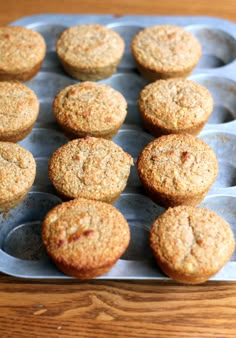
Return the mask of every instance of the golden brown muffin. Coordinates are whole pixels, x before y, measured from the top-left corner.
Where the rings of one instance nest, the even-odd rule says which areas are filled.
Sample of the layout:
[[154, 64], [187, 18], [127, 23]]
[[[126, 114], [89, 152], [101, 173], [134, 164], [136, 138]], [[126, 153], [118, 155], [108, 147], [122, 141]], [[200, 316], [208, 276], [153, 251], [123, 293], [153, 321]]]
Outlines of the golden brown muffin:
[[217, 176], [218, 172], [218, 164], [216, 156], [213, 150], [206, 143], [191, 135], [185, 134], [172, 134], [162, 136], [152, 141], [144, 148], [139, 156], [137, 163], [137, 168], [140, 179], [148, 195], [159, 205], [166, 207], [181, 205], [195, 205], [203, 199]]
[[8, 142], [0, 142], [0, 211], [6, 211], [18, 204], [26, 195], [30, 189], [34, 181], [36, 173], [36, 164], [34, 159], [31, 153], [22, 147], [17, 144]]
[[99, 80], [111, 76], [115, 71], [123, 55], [125, 46], [123, 39], [114, 31], [104, 26], [96, 24], [87, 24], [69, 28], [64, 31], [59, 38], [56, 45], [56, 50], [63, 67], [68, 74], [77, 79], [84, 80]]
[[166, 134], [173, 134], [186, 133], [194, 135], [198, 134], [204, 126], [213, 110], [213, 100], [211, 94], [206, 88], [195, 82], [185, 79], [170, 79], [166, 80], [160, 80], [148, 85], [141, 91], [138, 103], [145, 128], [152, 134], [157, 137]]
[[179, 206], [174, 208], [170, 208], [153, 222], [150, 234], [150, 244], [157, 262], [163, 272], [174, 279], [179, 282], [193, 284], [202, 283], [218, 272], [231, 257], [235, 248], [235, 240], [230, 225], [214, 212], [207, 209], [187, 206]]
[[40, 68], [45, 56], [46, 50], [46, 45], [44, 40], [42, 36], [38, 33], [30, 29], [23, 27], [15, 26], [10, 27], [0, 27], [0, 81], [13, 80], [26, 81], [36, 75]]
[[55, 151], [52, 156], [49, 162], [49, 177], [52, 183], [60, 195], [65, 198], [70, 199], [81, 197], [108, 202], [112, 202], [116, 200], [125, 187], [130, 173], [130, 168], [133, 163], [132, 157], [124, 151], [112, 141], [100, 138], [86, 137], [87, 138], [77, 139], [69, 142]]
[[21, 83], [17, 81], [4, 81], [0, 83], [0, 113], [1, 117], [0, 122], [0, 141], [5, 141], [16, 142], [23, 139], [31, 130], [37, 118], [39, 110], [39, 103], [37, 98], [34, 92], [30, 89]]
[[162, 25], [158, 26], [154, 26], [143, 29], [134, 36], [131, 45], [131, 50], [139, 71], [144, 78], [150, 81], [154, 81], [161, 78], [161, 79], [180, 77], [185, 77], [189, 75], [198, 62], [201, 56], [201, 46], [197, 39], [188, 31], [181, 27], [173, 25]]
[[125, 251], [128, 246], [130, 239], [130, 232], [128, 223], [120, 212], [113, 206], [103, 202], [79, 198], [71, 201], [62, 203], [51, 210], [46, 216], [42, 225], [42, 239], [48, 253], [59, 269], [66, 274], [74, 276], [81, 279], [89, 279], [104, 274], [109, 271]]
[[62, 129], [68, 137], [75, 138], [87, 136], [91, 136], [107, 138], [112, 138], [117, 132], [121, 126], [127, 114], [127, 103], [124, 97], [119, 92], [107, 85], [93, 82], [84, 82], [77, 84], [71, 85], [61, 90], [55, 98], [53, 106], [55, 118]]

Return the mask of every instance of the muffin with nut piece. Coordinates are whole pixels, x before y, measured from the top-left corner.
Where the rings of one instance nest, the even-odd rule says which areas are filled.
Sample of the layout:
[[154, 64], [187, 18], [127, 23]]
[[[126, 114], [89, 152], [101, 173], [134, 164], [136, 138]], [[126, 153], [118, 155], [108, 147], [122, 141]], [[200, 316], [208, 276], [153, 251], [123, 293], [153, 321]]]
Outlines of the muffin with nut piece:
[[190, 80], [177, 78], [177, 79], [159, 80], [144, 87], [140, 94], [138, 103], [140, 112], [146, 129], [153, 135], [157, 137], [166, 134], [173, 134], [186, 133], [196, 135], [201, 131], [209, 118], [213, 110], [213, 99], [210, 93], [206, 88], [199, 84]]
[[140, 179], [148, 195], [158, 204], [165, 207], [171, 207], [181, 205], [197, 205], [205, 196], [214, 182], [218, 174], [218, 163], [216, 155], [210, 146], [201, 140], [191, 135], [185, 134], [172, 134], [162, 136], [152, 141], [143, 149], [138, 158], [137, 163], [137, 168]]
[[191, 284], [203, 283], [218, 272], [230, 259], [233, 254], [235, 247], [235, 241], [233, 233], [229, 224], [221, 217], [212, 211], [201, 207], [183, 206], [170, 208], [155, 220], [150, 231], [150, 245], [157, 262], [162, 271], [175, 280], [182, 283]]
[[42, 226], [42, 239], [48, 253], [59, 269], [66, 274], [82, 279], [90, 279], [105, 274], [110, 270], [125, 251], [128, 246], [130, 239], [130, 232], [128, 223], [122, 214], [113, 206], [107, 203], [82, 198], [78, 198], [71, 201], [62, 203], [49, 211], [44, 220]]

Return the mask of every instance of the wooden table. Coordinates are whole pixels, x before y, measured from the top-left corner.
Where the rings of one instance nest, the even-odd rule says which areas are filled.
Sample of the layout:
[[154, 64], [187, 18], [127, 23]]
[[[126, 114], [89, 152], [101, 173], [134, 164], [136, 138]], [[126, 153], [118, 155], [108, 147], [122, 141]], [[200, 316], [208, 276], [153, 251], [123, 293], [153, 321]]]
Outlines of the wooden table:
[[[163, 337], [167, 338], [176, 337], [231, 337], [236, 337], [236, 283], [225, 283], [209, 282], [200, 286], [183, 286], [172, 282], [138, 281], [101, 281], [79, 282], [74, 280], [70, 281], [57, 281], [25, 280], [0, 275], [0, 338], [43, 337], [88, 337], [93, 338], [120, 337], [124, 338], [129, 337]], [[212, 15], [236, 21], [236, 5], [235, 0], [193, 1], [182, 0], [178, 2], [174, 0], [164, 0], [160, 1], [150, 0], [87, 0], [83, 1], [75, 0], [62, 1], [54, 0], [43, 1], [9, 0], [0, 0], [0, 24], [5, 25], [23, 16], [39, 13], [94, 13], [176, 15]]]

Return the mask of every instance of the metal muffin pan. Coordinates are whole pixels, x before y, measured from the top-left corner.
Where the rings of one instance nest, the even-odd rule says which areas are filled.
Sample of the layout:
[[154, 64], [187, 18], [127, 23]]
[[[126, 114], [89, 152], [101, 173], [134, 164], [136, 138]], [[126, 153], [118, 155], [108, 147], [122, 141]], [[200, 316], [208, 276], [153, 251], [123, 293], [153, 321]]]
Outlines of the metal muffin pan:
[[[236, 25], [228, 21], [209, 17], [127, 16], [117, 17], [110, 15], [55, 15], [43, 14], [23, 18], [12, 23], [34, 29], [43, 35], [47, 44], [46, 58], [39, 73], [26, 84], [36, 92], [40, 102], [40, 114], [33, 130], [20, 144], [32, 152], [37, 162], [37, 175], [32, 189], [23, 202], [7, 213], [0, 214], [0, 271], [10, 275], [28, 278], [70, 278], [59, 271], [47, 255], [41, 242], [41, 223], [46, 213], [54, 206], [61, 202], [49, 180], [47, 170], [48, 159], [55, 150], [68, 141], [56, 124], [52, 111], [52, 101], [59, 90], [78, 81], [66, 75], [62, 69], [55, 53], [55, 42], [60, 33], [68, 27], [85, 23], [98, 23], [106, 25], [116, 31], [125, 39], [126, 45], [125, 53], [116, 74], [99, 82], [108, 84], [119, 91], [126, 97], [128, 104], [128, 114], [124, 124], [113, 140], [136, 159], [142, 148], [154, 138], [144, 130], [137, 104], [139, 93], [146, 83], [137, 72], [129, 47], [132, 37], [141, 29], [147, 26], [162, 24], [175, 24], [183, 26], [199, 39], [203, 48], [203, 55], [198, 65], [189, 78], [200, 83], [209, 89], [213, 96], [215, 104], [213, 114], [199, 136], [203, 140], [212, 146], [216, 153], [219, 161], [219, 176], [201, 205], [215, 211], [229, 222], [236, 236], [236, 66]], [[152, 223], [164, 210], [144, 195], [135, 166], [133, 166], [127, 187], [115, 204], [128, 220], [131, 231], [131, 241], [127, 250], [110, 272], [99, 279], [166, 279], [154, 261], [148, 242], [149, 230]], [[236, 252], [232, 258], [219, 273], [214, 276], [212, 280], [236, 280]]]

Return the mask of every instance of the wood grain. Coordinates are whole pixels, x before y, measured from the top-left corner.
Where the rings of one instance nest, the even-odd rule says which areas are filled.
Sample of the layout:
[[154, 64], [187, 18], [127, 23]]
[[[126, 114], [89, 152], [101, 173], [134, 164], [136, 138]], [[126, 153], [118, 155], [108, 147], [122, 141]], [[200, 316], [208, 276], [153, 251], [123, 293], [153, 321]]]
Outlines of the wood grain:
[[196, 1], [184, 0], [179, 1], [173, 0], [164, 0], [160, 1], [150, 0], [89, 0], [82, 1], [76, 0], [59, 1], [53, 0], [44, 1], [40, 0], [36, 1], [24, 0], [1, 0], [0, 5], [0, 24], [5, 25], [23, 16], [41, 13], [108, 13], [120, 15], [125, 14], [134, 14], [165, 15], [202, 15], [219, 16], [231, 20], [236, 21], [236, 7], [235, 0], [220, 0], [210, 1], [200, 0]]
[[[223, 283], [211, 282], [198, 286], [183, 286], [170, 281], [165, 282], [135, 281], [131, 282], [117, 281], [102, 281], [80, 282], [75, 280], [65, 281], [26, 280], [13, 278], [0, 274], [0, 338], [68, 337], [93, 338], [119, 337], [142, 338], [147, 337], [174, 338], [197, 338], [202, 337], [231, 338], [236, 337], [236, 283]], [[158, 1], [152, 0], [138, 0], [134, 1], [120, 0], [91, 0], [83, 1], [75, 0], [61, 1], [53, 0], [43, 1], [11, 0], [5, 1], [1, 0], [0, 5], [0, 24], [5, 25], [23, 16], [42, 13], [110, 13], [119, 15], [126, 14], [183, 15], [212, 15], [236, 21], [236, 7], [235, 0], [213, 1], [198, 0], [193, 2], [186, 0], [179, 1], [169, 0]]]
[[110, 337], [179, 337], [236, 337], [236, 331], [236, 288], [234, 283], [222, 283], [210, 282], [201, 286], [181, 286], [171, 282], [160, 283], [156, 282], [143, 282], [93, 281], [89, 282], [67, 281], [58, 282], [42, 281], [26, 281], [2, 276], [0, 290], [1, 308], [0, 317], [1, 337], [58, 337], [62, 335], [69, 337], [97, 337], [101, 338]]

